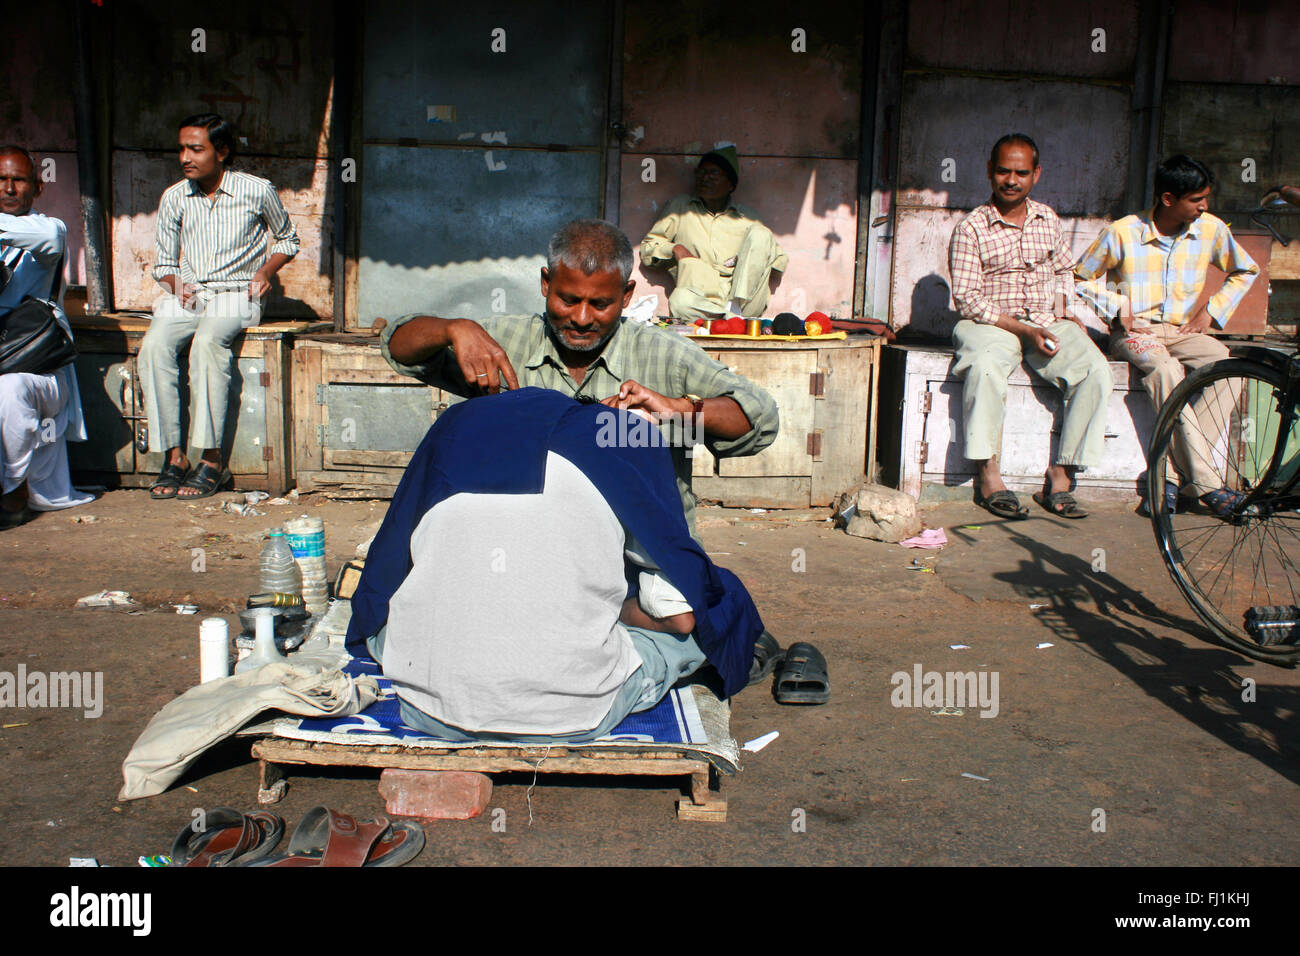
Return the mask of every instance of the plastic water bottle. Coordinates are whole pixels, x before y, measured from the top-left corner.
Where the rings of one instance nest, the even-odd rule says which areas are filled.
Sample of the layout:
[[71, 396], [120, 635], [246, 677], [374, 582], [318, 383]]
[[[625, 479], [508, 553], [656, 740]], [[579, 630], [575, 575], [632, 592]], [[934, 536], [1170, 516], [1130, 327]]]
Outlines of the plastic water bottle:
[[273, 528], [260, 556], [260, 591], [266, 592], [301, 595], [301, 573], [288, 542], [281, 528]]

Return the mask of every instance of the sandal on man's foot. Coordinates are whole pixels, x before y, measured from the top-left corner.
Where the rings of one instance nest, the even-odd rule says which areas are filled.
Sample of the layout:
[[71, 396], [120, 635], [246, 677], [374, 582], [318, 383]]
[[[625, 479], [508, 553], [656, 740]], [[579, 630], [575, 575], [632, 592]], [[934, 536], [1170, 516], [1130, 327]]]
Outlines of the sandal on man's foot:
[[830, 686], [825, 658], [817, 648], [807, 642], [800, 642], [793, 645], [786, 651], [785, 658], [778, 672], [773, 694], [779, 704], [823, 704], [830, 700]]
[[1037, 492], [1032, 495], [1034, 501], [1046, 510], [1057, 516], [1072, 519], [1077, 519], [1087, 517], [1089, 512], [1081, 507], [1069, 492], [1059, 492], [1051, 493]]
[[[1180, 491], [1179, 487], [1175, 482], [1166, 481], [1164, 487], [1164, 498], [1166, 513], [1172, 515], [1178, 511]], [[1140, 500], [1136, 513], [1140, 516], [1148, 519], [1151, 515], [1151, 511], [1145, 494]]]
[[178, 490], [186, 479], [188, 472], [187, 468], [178, 464], [166, 463], [157, 478], [149, 488], [150, 499], [161, 500], [176, 498]]
[[1232, 517], [1237, 506], [1245, 499], [1246, 495], [1226, 488], [1222, 488], [1200, 496], [1198, 500], [1214, 515], [1222, 519], [1228, 519]]
[[199, 494], [185, 495], [176, 494], [179, 500], [196, 500], [210, 496], [216, 492], [232, 478], [229, 469], [219, 469], [201, 460], [185, 480], [182, 487], [198, 489]]
[[1021, 504], [1017, 496], [1012, 492], [1005, 489], [995, 492], [986, 498], [976, 489], [974, 502], [996, 516], [1017, 520], [1027, 519], [1029, 515], [1029, 509]]
[[760, 682], [773, 672], [785, 659], [785, 654], [774, 637], [764, 630], [755, 644], [753, 660], [751, 666], [748, 685], [752, 685]]

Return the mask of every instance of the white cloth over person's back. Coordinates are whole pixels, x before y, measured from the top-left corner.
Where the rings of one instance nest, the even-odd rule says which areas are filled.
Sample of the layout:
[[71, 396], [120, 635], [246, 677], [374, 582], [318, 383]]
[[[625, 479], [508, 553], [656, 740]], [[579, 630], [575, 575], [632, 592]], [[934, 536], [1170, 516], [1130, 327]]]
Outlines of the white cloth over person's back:
[[[66, 440], [85, 441], [87, 436], [74, 366], [70, 365], [49, 374], [11, 373], [0, 375], [0, 493], [10, 492], [26, 481], [29, 493], [28, 507], [38, 512], [75, 507], [93, 500], [93, 496], [73, 490], [69, 475]], [[10, 281], [0, 293], [0, 317], [8, 313], [28, 296], [49, 300], [54, 280], [64, 254], [66, 227], [61, 220], [35, 213], [19, 216], [0, 214], [0, 258], [14, 271]], [[53, 303], [55, 318], [71, 336], [71, 327], [62, 307], [62, 289]]]
[[422, 517], [410, 540], [413, 568], [390, 600], [382, 666], [404, 700], [440, 721], [464, 730], [524, 734], [557, 734], [587, 731], [598, 726], [626, 681], [642, 663], [627, 632], [618, 619], [627, 589], [624, 573], [622, 525], [591, 481], [573, 464], [553, 452], [547, 455], [544, 489], [540, 494], [455, 494], [438, 503]]

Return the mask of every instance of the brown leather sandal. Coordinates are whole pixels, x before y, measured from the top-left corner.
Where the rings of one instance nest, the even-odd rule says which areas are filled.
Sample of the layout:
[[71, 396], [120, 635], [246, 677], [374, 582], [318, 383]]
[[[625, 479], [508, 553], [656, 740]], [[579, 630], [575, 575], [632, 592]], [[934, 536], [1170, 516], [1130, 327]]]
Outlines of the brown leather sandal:
[[418, 856], [425, 844], [425, 832], [419, 824], [407, 822], [392, 823], [383, 815], [360, 824], [350, 815], [320, 805], [308, 811], [294, 832], [285, 855], [253, 861], [247, 865], [258, 867], [388, 867], [401, 866]]

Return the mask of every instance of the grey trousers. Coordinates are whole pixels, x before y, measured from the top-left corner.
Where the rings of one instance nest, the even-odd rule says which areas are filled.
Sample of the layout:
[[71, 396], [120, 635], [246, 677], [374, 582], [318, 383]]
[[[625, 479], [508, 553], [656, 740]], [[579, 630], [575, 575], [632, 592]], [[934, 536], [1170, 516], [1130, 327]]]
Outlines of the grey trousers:
[[149, 447], [152, 453], [186, 445], [182, 434], [179, 388], [179, 352], [191, 341], [189, 358], [190, 388], [194, 409], [189, 445], [202, 449], [219, 447], [225, 426], [232, 361], [231, 343], [244, 328], [259, 323], [262, 305], [249, 301], [246, 292], [216, 292], [204, 289], [197, 294], [194, 311], [183, 308], [175, 295], [163, 295], [155, 305], [152, 323], [142, 342], [137, 362], [142, 383], [149, 426]]
[[[452, 741], [491, 740], [523, 741], [542, 745], [585, 742], [606, 736], [630, 714], [653, 709], [678, 680], [695, 672], [705, 663], [705, 655], [693, 637], [656, 632], [625, 625], [642, 663], [631, 675], [617, 694], [606, 717], [593, 730], [551, 736], [467, 731], [444, 723], [402, 700], [399, 705], [402, 719], [407, 726], [438, 738]], [[387, 626], [366, 640], [366, 644], [373, 657], [382, 664]]]
[[1023, 359], [1042, 378], [1064, 392], [1065, 406], [1056, 464], [1086, 467], [1098, 466], [1103, 455], [1107, 406], [1114, 380], [1106, 357], [1074, 322], [1058, 320], [1047, 329], [1060, 340], [1057, 353], [1048, 357], [1035, 351], [1024, 355], [1019, 336], [992, 325], [961, 319], [953, 332], [957, 360], [952, 373], [964, 377], [963, 394], [965, 457], [976, 462], [1000, 455], [1008, 378]]

